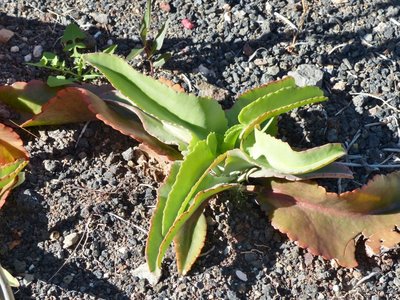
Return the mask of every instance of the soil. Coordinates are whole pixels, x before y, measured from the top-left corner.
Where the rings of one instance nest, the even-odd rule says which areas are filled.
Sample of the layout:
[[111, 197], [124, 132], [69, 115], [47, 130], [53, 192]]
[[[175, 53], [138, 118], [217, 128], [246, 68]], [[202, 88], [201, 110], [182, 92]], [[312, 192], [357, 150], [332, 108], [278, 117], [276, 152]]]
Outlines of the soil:
[[[400, 249], [395, 249], [373, 258], [367, 258], [361, 240], [356, 254], [361, 266], [353, 269], [340, 268], [335, 262], [313, 256], [273, 228], [253, 198], [232, 192], [219, 195], [206, 211], [208, 224], [208, 237], [203, 253], [188, 276], [178, 277], [172, 251], [164, 259], [162, 279], [153, 287], [145, 280], [132, 276], [131, 272], [144, 262], [144, 250], [149, 221], [155, 205], [157, 188], [162, 179], [162, 171], [158, 165], [137, 147], [136, 142], [100, 123], [91, 122], [86, 124], [37, 128], [29, 132], [19, 131], [30, 154], [30, 163], [26, 171], [26, 181], [14, 191], [0, 213], [0, 258], [2, 265], [19, 279], [22, 286], [14, 291], [17, 299], [371, 299], [400, 299]], [[399, 138], [399, 105], [400, 4], [396, 1], [371, 0], [243, 1], [172, 0], [169, 13], [160, 9], [156, 0], [153, 17], [156, 28], [169, 16], [172, 24], [163, 50], [173, 52], [172, 59], [154, 75], [171, 78], [192, 93], [217, 93], [224, 108], [230, 106], [238, 93], [293, 72], [319, 83], [331, 100], [323, 104], [296, 110], [280, 119], [280, 136], [296, 147], [309, 147], [331, 142], [343, 143], [348, 149], [347, 162], [354, 164], [355, 180], [329, 181], [320, 182], [331, 190], [344, 191], [364, 185], [373, 175], [391, 172], [398, 168]], [[66, 25], [72, 21], [77, 22], [89, 34], [93, 50], [104, 49], [110, 42], [118, 45], [118, 54], [127, 55], [132, 48], [139, 45], [138, 29], [145, 1], [122, 0], [78, 1], [33, 0], [29, 1], [3, 0], [0, 4], [0, 26], [16, 33], [6, 44], [0, 44], [0, 84], [47, 78], [48, 72], [29, 66], [25, 62], [38, 60], [33, 54], [34, 47], [40, 45], [44, 51], [63, 52], [59, 40]], [[187, 17], [195, 26], [193, 30], [185, 29], [180, 22]], [[132, 62], [137, 69], [147, 72], [146, 65], [141, 60]], [[72, 245], [66, 248], [65, 243], [72, 240]]]

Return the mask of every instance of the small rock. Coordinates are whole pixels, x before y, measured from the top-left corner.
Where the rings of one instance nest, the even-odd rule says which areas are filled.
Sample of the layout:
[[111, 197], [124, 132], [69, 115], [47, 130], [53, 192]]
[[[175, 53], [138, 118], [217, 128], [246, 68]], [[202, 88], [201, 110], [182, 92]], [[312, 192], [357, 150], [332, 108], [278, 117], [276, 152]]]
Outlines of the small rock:
[[14, 35], [14, 32], [10, 30], [6, 29], [2, 28], [4, 29], [0, 29], [0, 43], [4, 44], [8, 42]]
[[269, 63], [265, 60], [263, 59], [255, 59], [254, 62], [255, 65], [259, 66], [263, 66]]
[[103, 24], [107, 24], [108, 22], [108, 16], [107, 14], [99, 13], [92, 13], [91, 15], [94, 20], [98, 23]]
[[346, 87], [346, 83], [344, 81], [340, 81], [336, 83], [335, 83], [333, 87], [332, 88], [333, 90], [344, 91]]
[[268, 67], [266, 70], [266, 74], [273, 76], [276, 76], [280, 71], [279, 67], [277, 66], [270, 66], [272, 67]]
[[305, 86], [317, 86], [321, 87], [324, 73], [320, 69], [315, 66], [311, 64], [302, 64], [304, 65], [299, 65], [296, 71], [289, 71], [288, 75], [293, 77], [294, 78], [297, 85], [302, 87]]
[[169, 3], [166, 1], [162, 1], [159, 6], [161, 10], [165, 12], [169, 12], [171, 11], [171, 7]]
[[254, 49], [247, 43], [246, 43], [243, 48], [243, 52], [246, 56], [250, 56], [254, 53]]
[[200, 64], [199, 68], [198, 66], [198, 71], [204, 75], [204, 76], [213, 75], [214, 72], [209, 69], [202, 64]]
[[130, 148], [128, 149], [123, 152], [122, 151], [122, 156], [124, 160], [129, 162], [130, 161], [134, 159], [134, 157], [135, 157], [133, 148]]
[[23, 283], [25, 286], [31, 283], [34, 279], [34, 275], [30, 274], [26, 274], [23, 279]]
[[226, 90], [215, 86], [206, 82], [200, 82], [197, 86], [199, 90], [199, 96], [204, 97], [210, 97], [218, 101], [222, 101], [226, 100], [229, 94], [230, 93]]
[[185, 28], [191, 30], [193, 30], [195, 27], [194, 23], [192, 23], [189, 19], [185, 18], [184, 17], [181, 22], [184, 27]]
[[243, 272], [239, 270], [236, 270], [235, 273], [238, 278], [242, 281], [247, 282], [248, 280], [248, 279], [247, 275]]
[[380, 22], [377, 26], [373, 28], [373, 31], [379, 33], [384, 33], [387, 29], [389, 25], [388, 23]]
[[77, 243], [79, 239], [79, 235], [76, 233], [72, 233], [66, 236], [65, 237], [63, 243], [63, 248], [66, 249], [71, 247]]
[[33, 56], [36, 58], [42, 57], [41, 56], [43, 52], [43, 47], [40, 45], [36, 45], [33, 50]]
[[50, 236], [50, 240], [54, 241], [59, 239], [60, 237], [60, 233], [57, 231], [53, 231], [52, 233], [51, 231], [49, 238]]
[[338, 293], [340, 290], [340, 286], [338, 285], [333, 285], [332, 290], [336, 293]]
[[24, 61], [26, 62], [30, 62], [32, 60], [32, 56], [33, 55], [29, 54], [25, 56], [24, 57]]
[[20, 50], [18, 46], [13, 46], [10, 48], [10, 52], [15, 53], [19, 52]]
[[331, 0], [333, 4], [344, 4], [348, 3], [348, 0]]
[[312, 263], [314, 258], [313, 255], [307, 252], [307, 253], [304, 254], [304, 262], [306, 266], [310, 266]]

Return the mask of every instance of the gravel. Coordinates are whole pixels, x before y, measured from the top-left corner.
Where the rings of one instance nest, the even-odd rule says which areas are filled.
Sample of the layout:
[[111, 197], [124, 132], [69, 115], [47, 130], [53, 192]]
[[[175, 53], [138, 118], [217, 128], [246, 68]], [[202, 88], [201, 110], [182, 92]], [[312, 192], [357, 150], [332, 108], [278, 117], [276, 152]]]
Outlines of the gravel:
[[[163, 265], [164, 272], [161, 281], [152, 287], [147, 280], [132, 276], [131, 272], [144, 262], [145, 233], [140, 229], [148, 230], [161, 172], [156, 163], [141, 153], [135, 142], [99, 123], [91, 122], [78, 143], [84, 124], [31, 129], [38, 139], [21, 131], [31, 157], [26, 180], [12, 195], [0, 213], [0, 259], [6, 268], [19, 279], [21, 286], [16, 292], [17, 299], [269, 299], [399, 299], [400, 253], [398, 249], [387, 252], [378, 257], [368, 258], [359, 244], [357, 255], [361, 265], [354, 269], [339, 268], [335, 262], [313, 256], [274, 230], [253, 199], [245, 199], [234, 193], [225, 193], [212, 201], [206, 212], [208, 217], [208, 237], [204, 253], [187, 276], [178, 278], [172, 252], [168, 253]], [[220, 103], [225, 107], [232, 105], [236, 94], [293, 72], [322, 86], [330, 101], [288, 113], [280, 119], [280, 136], [296, 147], [311, 147], [330, 142], [340, 142], [347, 146], [352, 162], [366, 166], [354, 169], [355, 180], [322, 181], [331, 191], [348, 190], [358, 187], [376, 174], [395, 170], [368, 167], [374, 164], [396, 164], [398, 153], [386, 149], [399, 149], [399, 67], [400, 6], [396, 1], [369, 1], [333, 0], [309, 1], [309, 12], [303, 17], [301, 1], [263, 0], [240, 1], [170, 0], [170, 13], [162, 9], [155, 9], [153, 24], [157, 26], [169, 17], [172, 24], [163, 50], [173, 52], [173, 58], [155, 75], [169, 78], [197, 94], [207, 86], [211, 93], [221, 93]], [[140, 46], [138, 28], [145, 1], [73, 1], [37, 0], [27, 1], [3, 0], [0, 4], [0, 28], [16, 33], [5, 43], [0, 45], [0, 84], [39, 78], [45, 79], [49, 72], [27, 65], [26, 61], [37, 62], [39, 50], [63, 53], [59, 38], [67, 24], [74, 20], [89, 33], [88, 44], [92, 50], [106, 48], [110, 40], [119, 45], [117, 54], [127, 55], [132, 48]], [[80, 237], [74, 246], [64, 249], [66, 237], [73, 233]], [[141, 71], [148, 72], [144, 62], [137, 60], [131, 63]], [[193, 24], [193, 29], [184, 28], [182, 22], [185, 18]], [[294, 31], [285, 18], [299, 29]]]

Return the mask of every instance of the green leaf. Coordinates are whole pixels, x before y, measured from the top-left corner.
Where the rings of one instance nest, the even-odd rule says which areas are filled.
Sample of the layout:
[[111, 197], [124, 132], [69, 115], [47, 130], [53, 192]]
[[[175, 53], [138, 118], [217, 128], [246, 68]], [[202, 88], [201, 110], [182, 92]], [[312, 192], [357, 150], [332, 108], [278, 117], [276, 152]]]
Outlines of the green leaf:
[[[317, 87], [313, 87], [289, 87], [283, 88], [275, 92], [271, 93], [259, 98], [255, 101], [244, 107], [239, 114], [238, 119], [241, 124], [250, 124], [253, 120], [257, 118], [264, 113], [280, 109], [285, 107], [289, 107], [293, 106], [292, 110], [297, 103], [305, 103], [308, 104], [310, 99], [316, 98], [321, 99], [320, 101], [326, 100], [327, 98], [323, 96], [323, 92]], [[317, 101], [313, 101], [312, 103]], [[306, 104], [299, 104], [304, 105]]]
[[180, 210], [185, 210], [188, 201], [193, 197], [193, 193], [195, 192], [199, 181], [208, 170], [209, 167], [216, 157], [215, 154], [205, 140], [203, 140], [198, 142], [190, 153], [185, 158], [180, 169], [175, 182], [168, 196], [164, 211], [163, 224], [162, 230], [164, 235], [167, 232], [174, 222]]
[[224, 135], [224, 139], [222, 147], [222, 152], [225, 152], [234, 148], [235, 148], [240, 134], [242, 131], [244, 127], [242, 124], [236, 124], [228, 129], [225, 133]]
[[19, 287], [19, 283], [17, 279], [11, 275], [8, 271], [0, 266], [1, 270], [0, 272], [2, 272], [5, 276], [5, 278], [10, 286], [18, 288]]
[[210, 132], [215, 132], [218, 134], [223, 135], [227, 128], [227, 121], [223, 111], [219, 104], [214, 100], [207, 98], [196, 97], [192, 95], [177, 92], [152, 78], [143, 75], [137, 72], [122, 59], [109, 54], [100, 53], [83, 55], [84, 60], [98, 69], [104, 74], [114, 87], [131, 100], [132, 103], [146, 113], [155, 117], [160, 120], [171, 124], [175, 124], [188, 130], [201, 139], [205, 139]]
[[138, 56], [139, 55], [144, 51], [144, 48], [135, 48], [131, 50], [131, 51], [126, 58], [127, 60], [131, 60]]
[[285, 234], [299, 246], [305, 248], [314, 255], [320, 255], [327, 259], [336, 259], [341, 266], [352, 268], [358, 266], [354, 256], [356, 242], [363, 238], [367, 240], [367, 250], [376, 255], [382, 249], [395, 247], [400, 241], [400, 233], [395, 229], [400, 227], [400, 172], [396, 172], [386, 176], [382, 175], [377, 176], [364, 187], [353, 191], [340, 194], [326, 192], [326, 190], [315, 183], [291, 182], [276, 180], [271, 181], [265, 187], [258, 190], [257, 200], [270, 217], [272, 225]]
[[114, 54], [114, 53], [116, 50], [118, 46], [119, 45], [113, 45], [115, 44], [111, 45], [102, 51], [104, 53]]
[[303, 151], [298, 152], [292, 150], [290, 146], [286, 143], [269, 135], [255, 129], [255, 143], [252, 147], [248, 149], [250, 155], [254, 160], [258, 160], [263, 156], [271, 167], [283, 173], [290, 174], [302, 174], [314, 171], [329, 164], [339, 158], [346, 154], [344, 149], [341, 144], [328, 144]]
[[156, 273], [156, 274], [160, 273], [160, 266], [157, 265], [157, 260], [159, 253], [159, 249], [161, 245], [164, 238], [162, 231], [162, 223], [166, 201], [178, 174], [182, 162], [174, 162], [171, 167], [169, 174], [162, 185], [160, 187], [157, 194], [158, 196], [157, 205], [152, 217], [146, 245], [146, 257], [148, 266], [150, 271]]
[[156, 68], [163, 66], [171, 57], [172, 56], [171, 53], [167, 52], [157, 57], [158, 58], [154, 60], [153, 65]]
[[[241, 132], [240, 138], [243, 140], [253, 131], [256, 126], [258, 126], [270, 118], [278, 116], [281, 114], [302, 106], [327, 100], [325, 96], [307, 97], [313, 93], [318, 94], [318, 89], [314, 87], [306, 87], [304, 88], [285, 88], [261, 98], [245, 107], [239, 114], [239, 121], [246, 125], [245, 129]], [[298, 93], [296, 92], [301, 89], [305, 89]]]
[[181, 228], [176, 235], [174, 239], [174, 247], [176, 252], [178, 272], [184, 276], [191, 268], [197, 258], [200, 254], [205, 242], [207, 231], [207, 224], [206, 219], [203, 213], [202, 214], [202, 209], [198, 209], [184, 224]]
[[153, 48], [154, 50], [152, 52], [161, 50], [166, 36], [169, 25], [169, 19], [167, 19], [163, 26], [161, 28], [158, 32], [156, 37], [153, 42]]
[[85, 34], [76, 23], [72, 23], [68, 25], [67, 25], [65, 29], [62, 37], [61, 40], [64, 44], [66, 44], [70, 42], [74, 42], [78, 39], [85, 39], [86, 35]]
[[295, 80], [291, 77], [285, 77], [284, 79], [272, 82], [267, 84], [248, 91], [238, 97], [237, 101], [234, 104], [230, 109], [226, 111], [227, 119], [228, 117], [229, 125], [231, 126], [238, 123], [238, 116], [241, 110], [246, 106], [258, 99], [271, 93], [273, 93], [283, 88], [288, 87], [295, 87]]
[[57, 87], [72, 84], [75, 82], [75, 79], [69, 78], [65, 78], [65, 76], [58, 75], [60, 76], [48, 76], [47, 82], [46, 82], [49, 87]]
[[142, 21], [140, 25], [140, 31], [139, 29], [141, 39], [144, 44], [146, 43], [148, 33], [150, 28], [151, 14], [151, 4], [152, 6], [151, 0], [147, 0], [146, 5], [146, 6]]
[[[211, 180], [208, 189], [204, 189], [198, 192], [194, 198], [192, 199], [190, 207], [176, 219], [173, 225], [169, 229], [163, 240], [163, 241], [159, 248], [159, 252], [157, 260], [157, 266], [160, 268], [162, 260], [168, 248], [172, 241], [184, 225], [194, 213], [200, 209], [202, 205], [204, 205], [206, 200], [220, 192], [230, 189], [238, 185], [234, 183], [225, 183], [227, 184], [219, 183], [214, 184]], [[185, 270], [178, 270], [183, 273], [189, 271], [191, 264], [188, 264]], [[194, 253], [200, 253], [198, 250]]]

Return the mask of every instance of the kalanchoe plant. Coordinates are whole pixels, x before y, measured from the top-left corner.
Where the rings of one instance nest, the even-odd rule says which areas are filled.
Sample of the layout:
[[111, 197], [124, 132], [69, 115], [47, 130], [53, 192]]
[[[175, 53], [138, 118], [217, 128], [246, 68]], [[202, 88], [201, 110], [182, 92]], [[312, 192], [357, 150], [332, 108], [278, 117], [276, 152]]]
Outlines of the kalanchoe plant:
[[367, 239], [366, 246], [370, 253], [378, 253], [382, 247], [391, 248], [400, 242], [400, 235], [397, 230], [400, 218], [400, 196], [399, 173], [377, 178], [365, 188], [344, 194], [329, 193], [312, 183], [299, 181], [317, 178], [351, 178], [351, 172], [344, 166], [333, 161], [346, 154], [341, 144], [329, 144], [302, 151], [295, 151], [286, 143], [276, 138], [278, 116], [295, 108], [327, 100], [318, 87], [297, 87], [293, 79], [288, 77], [257, 88], [240, 95], [232, 108], [224, 112], [216, 100], [177, 92], [155, 80], [139, 73], [133, 69], [122, 59], [110, 54], [97, 53], [83, 56], [84, 61], [99, 70], [115, 88], [86, 86], [51, 89], [44, 84], [36, 81], [0, 87], [0, 100], [25, 116], [23, 126], [67, 123], [97, 118], [123, 133], [131, 136], [172, 161], [169, 173], [159, 190], [156, 208], [152, 218], [146, 248], [147, 270], [151, 280], [157, 280], [161, 272], [162, 260], [170, 244], [174, 243], [179, 273], [186, 274], [200, 254], [205, 241], [207, 224], [203, 212], [209, 198], [222, 191], [233, 188], [243, 188], [255, 192], [259, 204], [268, 214], [273, 225], [313, 253], [328, 258], [336, 258], [341, 265], [351, 267], [357, 265], [354, 257], [355, 241], [362, 236]]
[[146, 60], [149, 64], [150, 68], [150, 74], [153, 75], [154, 69], [160, 67], [166, 63], [171, 57], [171, 53], [167, 52], [162, 54], [158, 54], [162, 47], [166, 36], [169, 24], [168, 18], [165, 23], [161, 27], [158, 31], [154, 39], [149, 39], [149, 34], [151, 30], [151, 18], [152, 2], [151, 0], [147, 0], [146, 5], [145, 11], [140, 25], [139, 34], [140, 39], [142, 43], [142, 48], [135, 48], [131, 50], [127, 57], [127, 60], [131, 60], [140, 55], [144, 54]]
[[[92, 80], [102, 76], [82, 60], [82, 53], [87, 47], [84, 41], [86, 38], [86, 33], [81, 30], [77, 24], [71, 22], [65, 29], [63, 36], [61, 37], [61, 41], [64, 47], [64, 51], [69, 55], [69, 61], [62, 60], [57, 54], [50, 52], [44, 52], [39, 62], [33, 63], [29, 63], [30, 65], [51, 70], [59, 74], [55, 76], [48, 76], [47, 83], [50, 87], [60, 86]], [[112, 45], [103, 51], [105, 53], [112, 53], [116, 50], [116, 45]]]

